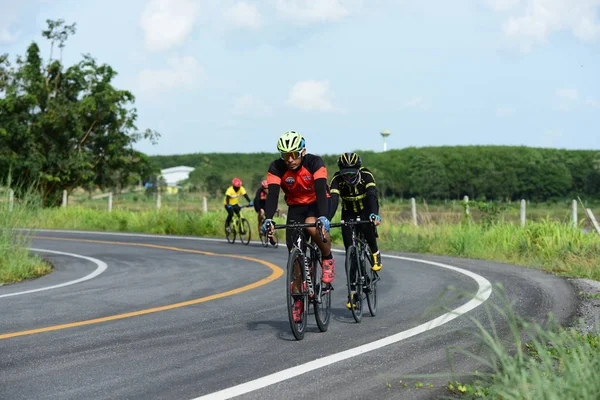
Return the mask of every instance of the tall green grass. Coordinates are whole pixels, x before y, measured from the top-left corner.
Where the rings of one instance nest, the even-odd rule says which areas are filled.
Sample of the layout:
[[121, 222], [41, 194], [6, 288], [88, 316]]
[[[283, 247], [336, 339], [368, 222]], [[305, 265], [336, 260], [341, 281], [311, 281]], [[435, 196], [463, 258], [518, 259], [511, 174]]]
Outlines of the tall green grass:
[[51, 271], [51, 266], [42, 260], [38, 255], [31, 253], [28, 249], [30, 246], [30, 240], [24, 235], [12, 229], [27, 226], [34, 228], [36, 227], [35, 221], [31, 218], [32, 214], [30, 210], [39, 207], [36, 196], [29, 197], [29, 200], [21, 201], [14, 201], [12, 210], [9, 209], [9, 190], [0, 190], [0, 196], [3, 200], [0, 204], [0, 253], [0, 284], [18, 282], [25, 279], [42, 276]]
[[[510, 302], [503, 294], [502, 287], [498, 285], [497, 292], [503, 300], [501, 305], [485, 304], [488, 314], [490, 328], [486, 328], [482, 322], [471, 317], [477, 328], [474, 334], [481, 341], [483, 350], [475, 353], [459, 349], [449, 349], [450, 355], [454, 352], [465, 354], [483, 365], [485, 372], [478, 372], [470, 384], [463, 384], [456, 380], [449, 383], [447, 388], [453, 394], [468, 398], [552, 400], [574, 399], [593, 400], [600, 398], [600, 325], [590, 331], [583, 328], [562, 328], [555, 320], [551, 314], [545, 324], [532, 323], [517, 315], [512, 308]], [[501, 337], [496, 328], [500, 318], [509, 324], [510, 332], [508, 338]]]
[[438, 224], [422, 226], [381, 224], [378, 229], [380, 246], [384, 249], [395, 251], [433, 254], [498, 261], [538, 268], [560, 275], [600, 280], [600, 237], [594, 232], [587, 234], [581, 229], [556, 221], [546, 219], [538, 222], [528, 222], [524, 228], [516, 223], [500, 222], [488, 225], [470, 223], [448, 224]]

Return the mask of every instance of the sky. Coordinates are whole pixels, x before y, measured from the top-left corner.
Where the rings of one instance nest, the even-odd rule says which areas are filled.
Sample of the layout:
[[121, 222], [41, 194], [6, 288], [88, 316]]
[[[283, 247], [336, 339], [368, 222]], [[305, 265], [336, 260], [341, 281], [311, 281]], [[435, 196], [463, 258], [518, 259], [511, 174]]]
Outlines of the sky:
[[356, 150], [383, 151], [382, 129], [389, 129], [388, 149], [453, 145], [517, 145], [574, 149], [600, 149], [600, 0], [102, 0], [0, 0], [0, 53], [22, 54], [33, 40], [49, 55], [49, 46], [40, 35], [47, 19], [60, 19], [77, 24], [77, 33], [67, 41], [62, 60], [70, 66], [87, 53], [118, 71], [114, 86], [134, 92], [140, 130], [150, 128], [162, 134], [157, 145], [142, 141], [133, 147], [150, 155], [161, 155], [214, 152], [276, 152], [276, 139], [288, 129], [303, 133], [309, 153], [332, 154]]

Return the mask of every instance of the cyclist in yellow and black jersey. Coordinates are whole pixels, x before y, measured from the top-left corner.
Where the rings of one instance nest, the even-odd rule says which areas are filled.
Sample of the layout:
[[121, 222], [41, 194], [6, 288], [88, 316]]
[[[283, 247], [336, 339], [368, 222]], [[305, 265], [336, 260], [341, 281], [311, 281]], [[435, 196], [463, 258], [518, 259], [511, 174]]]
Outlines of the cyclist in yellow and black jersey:
[[[361, 220], [371, 220], [376, 225], [380, 224], [378, 197], [374, 176], [368, 169], [362, 166], [362, 159], [358, 154], [350, 152], [341, 155], [338, 159], [339, 170], [334, 175], [330, 183], [331, 202], [331, 212], [328, 219], [334, 218], [340, 197], [342, 201], [342, 220], [353, 219], [360, 216]], [[373, 255], [373, 271], [379, 271], [382, 267], [381, 257], [377, 243], [377, 234], [373, 225], [357, 225], [356, 229], [361, 229]], [[351, 244], [351, 227], [342, 227], [342, 234], [346, 250]]]
[[228, 214], [226, 219], [225, 226], [228, 231], [230, 230], [230, 224], [233, 218], [234, 212], [239, 218], [241, 209], [238, 203], [243, 195], [248, 202], [248, 206], [253, 206], [253, 203], [247, 193], [245, 188], [242, 185], [242, 180], [236, 177], [232, 181], [232, 185], [227, 189], [225, 193], [225, 197], [223, 201], [224, 206]]

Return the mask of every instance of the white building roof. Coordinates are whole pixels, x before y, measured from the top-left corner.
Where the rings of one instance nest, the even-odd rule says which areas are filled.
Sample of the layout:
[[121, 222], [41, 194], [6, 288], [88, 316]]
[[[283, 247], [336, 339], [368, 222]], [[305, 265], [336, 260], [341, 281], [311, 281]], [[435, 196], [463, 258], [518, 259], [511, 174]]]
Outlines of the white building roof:
[[160, 170], [162, 175], [168, 174], [185, 172], [189, 173], [195, 170], [195, 168], [186, 166], [175, 166], [177, 167], [172, 167]]

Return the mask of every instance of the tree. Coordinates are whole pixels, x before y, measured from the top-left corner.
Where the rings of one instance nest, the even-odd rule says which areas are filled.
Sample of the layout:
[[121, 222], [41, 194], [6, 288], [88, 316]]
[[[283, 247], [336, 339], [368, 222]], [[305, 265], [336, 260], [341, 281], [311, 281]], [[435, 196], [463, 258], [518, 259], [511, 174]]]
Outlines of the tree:
[[75, 33], [75, 24], [65, 25], [63, 20], [47, 20], [48, 29], [41, 33], [51, 41], [51, 55], [45, 66], [38, 46], [34, 41], [27, 49], [25, 58], [18, 56], [14, 68], [10, 63], [7, 55], [0, 57], [0, 173], [5, 174], [10, 168], [19, 187], [37, 187], [46, 206], [60, 205], [62, 190], [70, 191], [79, 186], [88, 187], [95, 185], [101, 188], [114, 188], [126, 185], [133, 180], [151, 174], [154, 168], [148, 157], [134, 150], [132, 145], [142, 139], [148, 139], [155, 143], [161, 135], [151, 129], [141, 132], [136, 128], [137, 111], [133, 106], [135, 99], [131, 92], [115, 88], [111, 82], [117, 73], [108, 65], [99, 63], [90, 55], [84, 55], [80, 62], [67, 68], [62, 65], [61, 59], [52, 60], [52, 52], [56, 44], [62, 53], [69, 36]]

